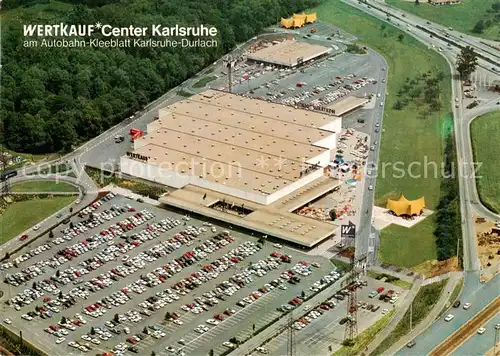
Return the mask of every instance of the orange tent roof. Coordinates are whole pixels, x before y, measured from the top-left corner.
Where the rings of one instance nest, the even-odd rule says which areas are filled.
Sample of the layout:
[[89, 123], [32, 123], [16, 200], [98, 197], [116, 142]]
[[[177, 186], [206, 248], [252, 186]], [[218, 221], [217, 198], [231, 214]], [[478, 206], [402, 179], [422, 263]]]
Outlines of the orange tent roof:
[[398, 216], [405, 215], [416, 215], [420, 214], [425, 207], [425, 201], [424, 197], [414, 200], [410, 201], [402, 194], [398, 200], [394, 200], [388, 199], [387, 204], [387, 209], [391, 210], [394, 214]]
[[291, 18], [287, 19], [283, 18], [282, 17], [280, 23], [283, 27], [288, 28], [294, 27], [294, 20]]
[[316, 13], [311, 13], [313, 14], [307, 14], [306, 17], [306, 23], [313, 23], [315, 22], [317, 18]]

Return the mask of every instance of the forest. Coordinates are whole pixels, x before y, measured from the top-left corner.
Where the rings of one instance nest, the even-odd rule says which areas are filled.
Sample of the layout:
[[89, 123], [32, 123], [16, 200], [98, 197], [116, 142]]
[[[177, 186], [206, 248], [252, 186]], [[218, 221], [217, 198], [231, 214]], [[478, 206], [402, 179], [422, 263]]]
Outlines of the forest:
[[[0, 143], [15, 152], [40, 153], [68, 151], [74, 146], [97, 135], [181, 83], [234, 48], [237, 43], [243, 42], [284, 17], [317, 5], [320, 0], [68, 0], [64, 1], [42, 0], [3, 0], [2, 5], [2, 55], [0, 117]], [[214, 48], [69, 48], [23, 47], [23, 24], [94, 24], [98, 22], [121, 27], [133, 25], [149, 27], [153, 24], [189, 26], [207, 25], [217, 27], [219, 46]]]

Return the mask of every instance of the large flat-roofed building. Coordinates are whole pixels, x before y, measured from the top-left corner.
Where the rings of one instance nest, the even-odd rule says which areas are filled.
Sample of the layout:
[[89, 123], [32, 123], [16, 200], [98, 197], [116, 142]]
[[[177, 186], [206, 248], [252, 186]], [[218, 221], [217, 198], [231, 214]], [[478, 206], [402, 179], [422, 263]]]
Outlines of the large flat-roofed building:
[[330, 151], [336, 147], [337, 138], [341, 131], [341, 117], [299, 109], [219, 91], [209, 90], [160, 110], [159, 118], [148, 125], [146, 135], [134, 141], [134, 150], [121, 158], [120, 165], [123, 173], [176, 188], [192, 185], [260, 204], [267, 205], [323, 176], [323, 168], [329, 164]]
[[294, 67], [310, 60], [327, 54], [331, 52], [332, 48], [307, 43], [294, 40], [284, 40], [282, 42], [268, 46], [248, 55], [247, 59], [254, 61], [277, 65], [289, 67]]

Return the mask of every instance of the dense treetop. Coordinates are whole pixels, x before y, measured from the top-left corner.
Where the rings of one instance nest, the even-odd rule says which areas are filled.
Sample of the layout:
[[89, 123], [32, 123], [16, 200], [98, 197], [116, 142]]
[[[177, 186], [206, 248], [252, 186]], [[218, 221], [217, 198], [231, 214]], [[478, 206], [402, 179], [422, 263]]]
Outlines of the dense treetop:
[[[79, 0], [69, 0], [62, 2], [46, 0], [3, 0], [2, 5], [2, 62], [0, 116], [0, 137], [3, 144], [14, 151], [38, 153], [68, 150], [72, 145], [95, 136], [185, 80], [233, 48], [236, 43], [247, 40], [280, 18], [316, 5], [319, 0]], [[97, 22], [123, 27], [132, 25], [148, 27], [152, 24], [195, 26], [202, 24], [217, 27], [219, 47], [213, 48], [54, 48], [23, 48], [22, 24], [55, 24], [61, 22], [68, 24], [93, 24]]]

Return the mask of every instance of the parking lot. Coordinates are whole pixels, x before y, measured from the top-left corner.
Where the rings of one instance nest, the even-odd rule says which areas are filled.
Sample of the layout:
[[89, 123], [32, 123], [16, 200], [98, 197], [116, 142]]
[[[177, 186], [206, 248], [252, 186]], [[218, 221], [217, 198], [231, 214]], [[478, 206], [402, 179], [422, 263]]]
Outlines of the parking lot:
[[[15, 331], [22, 330], [24, 337], [50, 354], [114, 351], [120, 353], [192, 354], [208, 354], [212, 348], [217, 355], [227, 350], [232, 337], [243, 340], [281, 314], [277, 309], [296, 297], [314, 293], [311, 287], [332, 270], [329, 261], [321, 257], [312, 257], [266, 241], [261, 248], [255, 238], [192, 218], [118, 196], [95, 203], [96, 209], [84, 209], [85, 214], [54, 230], [53, 237], [43, 237], [2, 265], [4, 301], [9, 301], [9, 305], [3, 304], [3, 322]], [[328, 284], [320, 283], [322, 289]]]
[[[293, 322], [295, 351], [297, 355], [311, 354], [316, 355], [330, 355], [340, 348], [344, 337], [347, 309], [347, 298], [338, 299], [338, 292], [336, 297], [330, 298], [328, 302], [320, 305], [311, 305], [310, 310], [304, 317], [297, 315], [298, 321]], [[361, 276], [360, 279], [364, 281], [366, 285], [360, 285], [357, 292], [358, 308], [358, 334], [378, 320], [384, 315], [388, 313], [404, 299], [408, 291], [387, 283], [376, 280], [367, 276]], [[288, 334], [286, 330], [262, 346], [266, 352], [272, 355], [282, 355], [287, 354], [287, 346]], [[380, 300], [380, 295], [391, 293], [392, 290], [393, 299], [387, 298], [388, 301]], [[375, 295], [375, 291], [380, 288], [384, 288], [382, 292]], [[258, 355], [263, 353], [255, 350], [253, 355]], [[371, 293], [375, 297], [369, 297]]]

